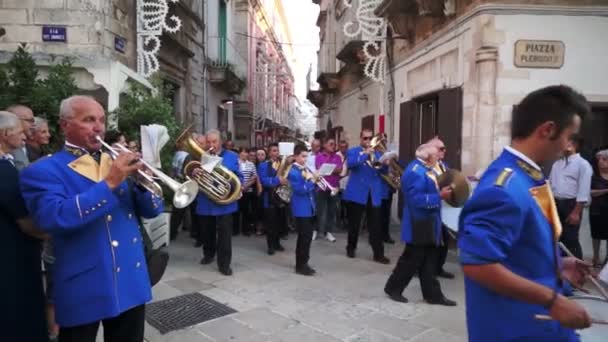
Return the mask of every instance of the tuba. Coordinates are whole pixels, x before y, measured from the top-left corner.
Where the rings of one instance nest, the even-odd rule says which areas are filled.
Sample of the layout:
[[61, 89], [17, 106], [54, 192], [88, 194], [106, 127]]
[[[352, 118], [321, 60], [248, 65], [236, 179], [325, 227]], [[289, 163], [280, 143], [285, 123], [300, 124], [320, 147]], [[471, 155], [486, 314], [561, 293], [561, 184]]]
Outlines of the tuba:
[[[401, 176], [403, 175], [404, 169], [395, 159], [390, 159], [388, 168], [389, 168], [388, 174], [381, 174], [381, 177], [394, 189], [398, 191], [401, 187]], [[378, 151], [384, 154], [387, 152], [386, 140], [382, 134], [376, 134], [372, 139], [370, 143], [370, 147], [374, 148], [374, 150]], [[371, 153], [367, 164], [374, 168], [379, 169], [382, 167], [380, 162], [376, 160], [375, 154]]]
[[[281, 206], [289, 204], [291, 200], [293, 190], [289, 184], [281, 185], [283, 184], [279, 185], [273, 190], [272, 197], [279, 206]], [[283, 178], [287, 178], [293, 164], [293, 156], [283, 156], [280, 162], [276, 167], [277, 173], [277, 177]], [[272, 167], [274, 168], [275, 164], [273, 163]]]
[[203, 169], [203, 173], [197, 176], [190, 177], [193, 170], [197, 168], [201, 168], [201, 159], [206, 153], [200, 145], [192, 138], [190, 130], [186, 129], [176, 140], [177, 145], [183, 145], [185, 150], [193, 157], [198, 160], [192, 161], [185, 165], [183, 172], [188, 179], [192, 179], [199, 185], [199, 190], [205, 194], [212, 201], [220, 205], [226, 205], [232, 203], [241, 197], [241, 183], [239, 178], [230, 170], [219, 164], [215, 166], [212, 172], [208, 172]]

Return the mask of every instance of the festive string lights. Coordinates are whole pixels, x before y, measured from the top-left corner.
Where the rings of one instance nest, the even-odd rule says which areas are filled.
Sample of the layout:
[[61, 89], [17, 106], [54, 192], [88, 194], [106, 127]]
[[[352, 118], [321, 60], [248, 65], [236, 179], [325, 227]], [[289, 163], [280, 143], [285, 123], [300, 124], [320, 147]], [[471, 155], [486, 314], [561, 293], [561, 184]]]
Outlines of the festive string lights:
[[175, 33], [181, 28], [182, 22], [177, 16], [173, 15], [168, 18], [169, 10], [169, 2], [177, 3], [180, 0], [137, 0], [137, 27], [138, 31], [137, 35], [138, 43], [137, 49], [138, 57], [137, 63], [138, 73], [147, 78], [159, 70], [159, 64], [157, 54], [161, 46], [160, 36], [164, 32]]

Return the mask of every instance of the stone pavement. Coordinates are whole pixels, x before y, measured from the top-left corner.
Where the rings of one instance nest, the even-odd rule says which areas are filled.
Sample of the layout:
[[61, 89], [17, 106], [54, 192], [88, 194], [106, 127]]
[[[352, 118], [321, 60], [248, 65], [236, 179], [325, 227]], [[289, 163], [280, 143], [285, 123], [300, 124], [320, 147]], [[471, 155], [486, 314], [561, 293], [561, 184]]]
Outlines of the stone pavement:
[[233, 240], [233, 277], [226, 277], [218, 273], [216, 264], [200, 266], [201, 250], [193, 247], [185, 231], [178, 240], [170, 246], [171, 261], [163, 280], [153, 288], [155, 301], [188, 293], [199, 292], [235, 309], [237, 313], [161, 336], [151, 325], [146, 325], [146, 339], [150, 342], [178, 341], [299, 342], [335, 342], [466, 341], [463, 288], [463, 280], [452, 254], [446, 268], [458, 276], [453, 280], [440, 280], [446, 295], [460, 304], [454, 308], [423, 304], [418, 279], [414, 278], [404, 295], [411, 301], [407, 305], [391, 301], [383, 293], [384, 284], [403, 248], [401, 244], [385, 245], [392, 264], [383, 265], [372, 262], [371, 250], [364, 235], [361, 239], [356, 260], [345, 257], [346, 234], [336, 234], [338, 241], [334, 244], [322, 239], [313, 242], [310, 264], [318, 271], [315, 277], [306, 277], [295, 274], [293, 269], [296, 234], [291, 234], [288, 241], [282, 241], [287, 251], [273, 256], [266, 255], [265, 238], [237, 236]]

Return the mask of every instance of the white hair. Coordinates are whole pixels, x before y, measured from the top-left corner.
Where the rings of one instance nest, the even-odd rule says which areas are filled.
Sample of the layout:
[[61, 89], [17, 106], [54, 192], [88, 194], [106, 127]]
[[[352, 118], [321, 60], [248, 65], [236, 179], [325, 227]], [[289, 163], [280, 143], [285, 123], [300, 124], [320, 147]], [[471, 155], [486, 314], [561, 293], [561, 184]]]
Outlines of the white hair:
[[608, 149], [603, 149], [605, 150], [601, 150], [596, 153], [596, 158], [600, 158], [608, 159]]
[[221, 141], [222, 139], [221, 132], [219, 130], [215, 129], [210, 129], [206, 132], [205, 137], [208, 137], [210, 135], [216, 135]]
[[97, 101], [93, 97], [84, 95], [73, 95], [61, 101], [59, 115], [60, 120], [64, 120], [68, 119], [72, 117], [74, 113], [74, 103], [79, 101], [88, 100]]
[[416, 150], [415, 154], [416, 158], [423, 159], [421, 160], [427, 161], [431, 156], [432, 155], [437, 153], [438, 151], [437, 147], [433, 145], [426, 143], [428, 144], [423, 144], [419, 146]]
[[32, 127], [33, 130], [37, 130], [40, 129], [41, 126], [46, 125], [48, 126], [48, 122], [46, 119], [39, 117], [35, 117], [34, 119], [34, 123]]
[[20, 123], [18, 116], [10, 112], [6, 111], [0, 111], [0, 130], [6, 130], [13, 129], [19, 127]]

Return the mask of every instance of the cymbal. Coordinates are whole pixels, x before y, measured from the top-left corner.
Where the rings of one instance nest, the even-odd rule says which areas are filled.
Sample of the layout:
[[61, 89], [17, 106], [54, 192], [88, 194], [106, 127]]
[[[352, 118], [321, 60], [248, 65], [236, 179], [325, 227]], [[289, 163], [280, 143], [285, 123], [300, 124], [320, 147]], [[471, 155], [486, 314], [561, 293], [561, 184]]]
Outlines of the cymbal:
[[449, 185], [452, 189], [451, 197], [445, 200], [448, 204], [455, 208], [459, 208], [463, 206], [470, 196], [471, 191], [470, 186], [466, 178], [460, 171], [453, 169], [449, 169], [445, 172], [439, 176], [438, 181], [439, 188], [441, 189]]

